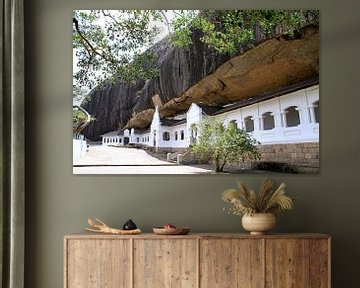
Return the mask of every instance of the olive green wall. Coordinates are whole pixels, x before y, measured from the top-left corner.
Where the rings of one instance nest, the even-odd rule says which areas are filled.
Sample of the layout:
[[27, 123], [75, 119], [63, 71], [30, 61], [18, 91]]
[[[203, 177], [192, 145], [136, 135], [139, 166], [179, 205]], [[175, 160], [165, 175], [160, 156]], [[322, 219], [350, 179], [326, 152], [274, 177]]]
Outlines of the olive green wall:
[[[333, 236], [333, 287], [358, 287], [360, 229], [359, 220], [360, 186], [359, 119], [360, 103], [359, 99], [360, 67], [360, 25], [356, 1], [256, 1], [252, 0], [242, 1], [172, 1], [148, 0], [136, 1], [114, 0], [101, 1], [83, 0], [35, 0], [26, 2], [26, 61], [27, 109], [26, 122], [27, 184], [26, 194], [26, 287], [41, 288], [60, 288], [63, 284], [63, 235], [83, 231], [88, 216], [101, 218], [111, 225], [120, 227], [128, 218], [132, 218], [146, 232], [153, 226], [168, 222], [178, 225], [190, 225], [195, 232], [240, 232], [240, 218], [229, 215], [222, 210], [224, 205], [220, 199], [220, 192], [235, 185], [236, 175], [200, 176], [72, 176], [72, 138], [71, 127], [72, 81], [71, 10], [81, 8], [217, 8], [320, 8], [321, 12], [321, 109], [321, 142], [320, 146], [321, 170], [320, 175], [271, 175], [278, 185], [283, 180], [287, 185], [287, 193], [298, 196], [296, 209], [280, 219], [278, 232], [323, 232]], [[245, 175], [240, 177], [253, 187], [261, 180], [262, 175]]]

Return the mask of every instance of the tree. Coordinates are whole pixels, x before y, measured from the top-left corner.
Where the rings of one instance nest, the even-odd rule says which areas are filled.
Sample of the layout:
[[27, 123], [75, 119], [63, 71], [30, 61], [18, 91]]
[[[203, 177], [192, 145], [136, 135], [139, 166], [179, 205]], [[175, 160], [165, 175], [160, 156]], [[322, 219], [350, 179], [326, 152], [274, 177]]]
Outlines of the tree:
[[73, 106], [73, 135], [75, 136], [79, 136], [81, 132], [90, 122], [95, 120], [95, 118], [90, 115], [87, 111], [79, 106]]
[[255, 38], [256, 28], [260, 29], [264, 33], [265, 37], [272, 36], [276, 34], [280, 34], [292, 36], [303, 26], [310, 24], [318, 24], [319, 10], [203, 10], [197, 14], [181, 11], [178, 17], [174, 19], [173, 24], [175, 28], [172, 37], [174, 43], [181, 47], [185, 47], [192, 43], [192, 39], [191, 34], [193, 29], [200, 30], [202, 34], [200, 40], [209, 47], [214, 49], [219, 53], [225, 53], [231, 55], [237, 55], [241, 49], [241, 45], [248, 44]]
[[86, 10], [84, 11], [74, 11], [73, 18], [73, 48], [76, 54], [78, 70], [74, 73], [74, 79], [77, 84], [86, 86], [90, 89], [104, 80], [111, 80], [119, 77], [125, 80], [130, 81], [138, 78], [145, 79], [154, 77], [158, 70], [152, 65], [154, 54], [151, 50], [143, 51], [143, 49], [153, 45], [159, 30], [157, 26], [151, 25], [162, 17], [158, 10]]
[[157, 40], [161, 27], [167, 27], [173, 45], [184, 48], [188, 47], [192, 42], [192, 34], [194, 30], [200, 31], [200, 41], [218, 52], [233, 55], [239, 53], [241, 46], [252, 41], [255, 37], [256, 29], [260, 29], [267, 37], [278, 33], [292, 35], [298, 31], [301, 27], [307, 24], [318, 24], [319, 10], [182, 10], [173, 10], [171, 19], [167, 16], [168, 10], [83, 10], [74, 12], [73, 19], [73, 46], [77, 59], [77, 70], [74, 75], [74, 79], [77, 85], [84, 86], [91, 88], [103, 81], [120, 78], [127, 81], [135, 81], [139, 79], [148, 79], [158, 76], [159, 69], [156, 65], [154, 51], [149, 49]]
[[232, 163], [242, 161], [249, 159], [260, 159], [260, 155], [255, 145], [256, 141], [250, 137], [248, 133], [241, 129], [237, 128], [235, 124], [231, 123], [225, 127], [221, 120], [211, 122], [207, 121], [200, 124], [199, 129], [199, 136], [195, 145], [193, 146], [192, 151], [197, 155], [204, 159], [208, 159], [215, 164], [215, 168], [216, 172], [222, 172], [226, 163]]

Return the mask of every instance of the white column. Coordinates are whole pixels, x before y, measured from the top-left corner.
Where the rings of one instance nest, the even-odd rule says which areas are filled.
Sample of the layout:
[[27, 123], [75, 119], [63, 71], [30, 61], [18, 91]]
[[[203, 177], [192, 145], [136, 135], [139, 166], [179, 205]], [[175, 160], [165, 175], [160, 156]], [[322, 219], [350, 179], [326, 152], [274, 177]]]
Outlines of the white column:
[[312, 123], [316, 123], [315, 111], [314, 110], [315, 107], [312, 105], [311, 104], [308, 108], [309, 110], [310, 118], [310, 122]]
[[260, 117], [258, 117], [254, 116], [253, 119], [254, 127], [254, 131], [259, 131], [260, 129], [260, 124], [261, 120], [260, 122]]
[[245, 130], [245, 124], [240, 118], [239, 123], [239, 127], [237, 128], [244, 130]]
[[300, 124], [301, 125], [305, 125], [311, 123], [311, 120], [308, 108], [307, 106], [302, 106], [295, 109], [299, 112]]
[[258, 119], [259, 117], [259, 130], [261, 131], [265, 130], [263, 129], [264, 127], [264, 122], [263, 124], [264, 118], [263, 116], [259, 116]]
[[286, 116], [286, 111], [284, 111], [279, 114], [281, 114], [282, 126], [283, 127], [287, 127]]

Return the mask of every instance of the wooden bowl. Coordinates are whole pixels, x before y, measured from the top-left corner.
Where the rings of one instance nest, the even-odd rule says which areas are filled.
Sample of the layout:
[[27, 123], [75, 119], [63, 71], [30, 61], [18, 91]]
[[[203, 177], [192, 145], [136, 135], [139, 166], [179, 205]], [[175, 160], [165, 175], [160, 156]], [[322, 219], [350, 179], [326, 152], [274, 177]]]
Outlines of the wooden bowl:
[[158, 235], [185, 235], [189, 233], [190, 229], [189, 227], [185, 227], [169, 228], [158, 227], [154, 227], [153, 230], [154, 233]]

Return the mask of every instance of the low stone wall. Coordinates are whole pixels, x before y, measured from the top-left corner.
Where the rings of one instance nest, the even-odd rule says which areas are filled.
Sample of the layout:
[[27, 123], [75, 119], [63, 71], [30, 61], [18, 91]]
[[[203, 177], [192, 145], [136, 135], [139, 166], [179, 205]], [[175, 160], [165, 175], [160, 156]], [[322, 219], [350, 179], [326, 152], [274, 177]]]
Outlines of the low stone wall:
[[205, 164], [209, 163], [209, 159], [202, 158], [196, 155], [192, 152], [190, 148], [188, 148], [181, 156], [178, 163], [187, 165], [196, 164]]
[[263, 170], [269, 170], [279, 172], [302, 173], [319, 173], [319, 142], [312, 142], [310, 143], [284, 144], [262, 145], [258, 147], [261, 155], [261, 159], [252, 163], [252, 168]]
[[[275, 172], [290, 173], [305, 173], [310, 174], [319, 173], [319, 142], [313, 142], [311, 143], [283, 144], [259, 145], [258, 147], [261, 157], [261, 159], [257, 161], [248, 161], [231, 164], [226, 164], [224, 171], [251, 170], [263, 170]], [[199, 159], [196, 159], [195, 155], [189, 151], [184, 155], [182, 163], [187, 164], [199, 163]]]

